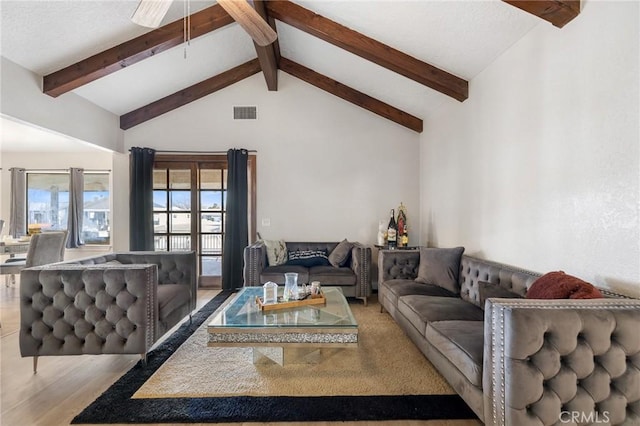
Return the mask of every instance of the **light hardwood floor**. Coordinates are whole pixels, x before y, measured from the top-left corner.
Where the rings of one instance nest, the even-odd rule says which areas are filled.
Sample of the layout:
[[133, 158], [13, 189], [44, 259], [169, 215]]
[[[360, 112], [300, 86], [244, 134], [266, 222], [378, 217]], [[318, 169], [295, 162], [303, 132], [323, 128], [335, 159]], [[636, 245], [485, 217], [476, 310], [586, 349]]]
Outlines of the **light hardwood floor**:
[[[119, 355], [44, 357], [39, 359], [37, 375], [32, 373], [32, 358], [20, 358], [18, 346], [19, 312], [19, 279], [15, 287], [7, 288], [1, 281], [0, 303], [0, 425], [7, 426], [39, 425], [46, 426], [68, 425], [74, 417], [93, 401], [138, 361], [140, 357], [133, 355]], [[394, 425], [412, 426], [417, 425], [442, 426], [478, 426], [483, 424], [477, 421], [387, 421], [369, 422], [309, 422], [308, 425], [343, 425], [347, 426]], [[198, 295], [198, 307], [202, 306], [217, 294], [217, 290], [199, 290]], [[264, 423], [268, 425], [292, 425], [292, 423]], [[231, 425], [240, 426], [246, 424], [232, 423]]]

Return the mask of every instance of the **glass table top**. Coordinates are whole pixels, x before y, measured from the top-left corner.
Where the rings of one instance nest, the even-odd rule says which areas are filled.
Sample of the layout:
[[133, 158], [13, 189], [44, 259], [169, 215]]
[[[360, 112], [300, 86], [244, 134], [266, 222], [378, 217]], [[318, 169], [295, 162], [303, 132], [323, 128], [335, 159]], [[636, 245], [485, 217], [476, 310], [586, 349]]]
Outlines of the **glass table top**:
[[[302, 328], [357, 328], [357, 323], [340, 288], [324, 287], [323, 292], [326, 299], [326, 305], [306, 305], [280, 310], [262, 311], [256, 302], [256, 297], [260, 297], [264, 294], [262, 287], [245, 287], [209, 323], [209, 327], [222, 328], [285, 328], [289, 327]], [[281, 296], [284, 289], [278, 287], [278, 295]]]

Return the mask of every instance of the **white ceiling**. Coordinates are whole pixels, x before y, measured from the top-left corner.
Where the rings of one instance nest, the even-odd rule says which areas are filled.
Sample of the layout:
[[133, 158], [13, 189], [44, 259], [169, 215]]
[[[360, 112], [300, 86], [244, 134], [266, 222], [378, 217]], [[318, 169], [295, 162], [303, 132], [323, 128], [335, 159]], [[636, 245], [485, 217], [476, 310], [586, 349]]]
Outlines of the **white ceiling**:
[[84, 152], [107, 151], [107, 149], [64, 135], [4, 116], [0, 116], [0, 152], [35, 152], [39, 153], [48, 152]]
[[[316, 1], [299, 2], [305, 7], [402, 51], [468, 80], [475, 76], [537, 24], [551, 25], [499, 0], [432, 1], [428, 0], [392, 1], [364, 0]], [[90, 0], [24, 1], [1, 0], [1, 54], [16, 63], [41, 75], [45, 75], [149, 31], [129, 22], [138, 0], [94, 1]], [[77, 89], [75, 93], [116, 114], [121, 115], [249, 60], [257, 56], [250, 39], [236, 23], [191, 41], [189, 48], [178, 46]], [[363, 92], [424, 119], [444, 100], [444, 95], [282, 23], [278, 21], [277, 26], [282, 55]], [[175, 0], [163, 24], [182, 18], [184, 1]], [[192, 13], [216, 2], [191, 0], [190, 5]]]

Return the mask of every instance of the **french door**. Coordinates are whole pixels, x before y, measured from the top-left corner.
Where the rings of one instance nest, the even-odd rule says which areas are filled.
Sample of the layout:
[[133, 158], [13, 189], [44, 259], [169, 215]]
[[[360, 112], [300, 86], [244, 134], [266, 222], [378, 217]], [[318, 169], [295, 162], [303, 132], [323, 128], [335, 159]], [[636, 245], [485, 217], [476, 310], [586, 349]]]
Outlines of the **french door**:
[[[175, 155], [157, 154], [154, 163], [154, 245], [156, 251], [170, 251], [195, 250], [198, 257], [199, 285], [203, 287], [218, 287], [221, 283], [223, 248], [226, 221], [234, 219], [226, 217], [227, 187], [227, 166], [226, 155]], [[250, 156], [248, 168], [249, 196], [249, 233], [251, 241], [255, 240], [256, 219], [255, 212], [255, 156]]]

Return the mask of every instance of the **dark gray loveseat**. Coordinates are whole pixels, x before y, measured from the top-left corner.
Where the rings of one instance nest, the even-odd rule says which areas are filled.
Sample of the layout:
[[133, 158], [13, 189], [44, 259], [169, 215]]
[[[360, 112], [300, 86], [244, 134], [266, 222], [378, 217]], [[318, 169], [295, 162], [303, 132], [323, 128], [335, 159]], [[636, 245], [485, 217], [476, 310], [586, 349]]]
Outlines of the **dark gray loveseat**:
[[20, 281], [20, 329], [19, 344], [22, 357], [34, 356], [34, 373], [40, 356], [95, 354], [140, 354], [143, 358], [156, 341], [170, 329], [195, 309], [197, 296], [195, 252], [126, 252], [113, 253], [22, 270]]
[[511, 425], [515, 426], [600, 423], [614, 425], [640, 425], [640, 300], [616, 298], [581, 300], [539, 300], [508, 298], [488, 298], [485, 307], [479, 303], [479, 282], [487, 282], [523, 296], [540, 274], [464, 255], [457, 275], [458, 291], [452, 292], [437, 285], [415, 282], [420, 264], [420, 251], [384, 251], [379, 252], [379, 299], [382, 306], [474, 411], [488, 425]]
[[[326, 266], [318, 266], [308, 267], [296, 265], [287, 265], [269, 266], [266, 247], [263, 241], [259, 241], [245, 248], [244, 253], [244, 286], [259, 286], [271, 281], [281, 285], [285, 283], [284, 272], [295, 272], [299, 274], [298, 282], [308, 284], [313, 281], [320, 281], [321, 285], [334, 286], [339, 286], [347, 297], [354, 297], [362, 299], [366, 303], [372, 291], [371, 282], [371, 248], [358, 243], [354, 243], [350, 256], [346, 265], [342, 267]], [[326, 250], [329, 254], [338, 246], [339, 242], [286, 242], [287, 249], [291, 251], [306, 250]]]

